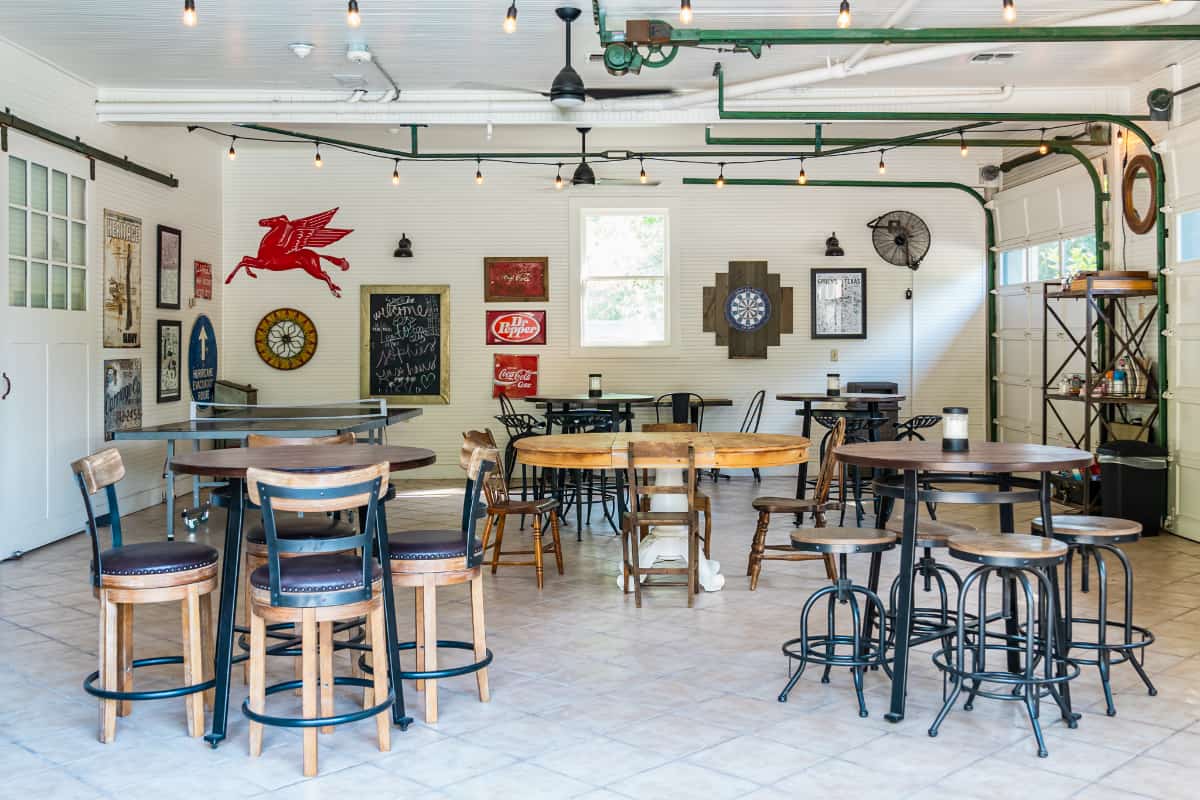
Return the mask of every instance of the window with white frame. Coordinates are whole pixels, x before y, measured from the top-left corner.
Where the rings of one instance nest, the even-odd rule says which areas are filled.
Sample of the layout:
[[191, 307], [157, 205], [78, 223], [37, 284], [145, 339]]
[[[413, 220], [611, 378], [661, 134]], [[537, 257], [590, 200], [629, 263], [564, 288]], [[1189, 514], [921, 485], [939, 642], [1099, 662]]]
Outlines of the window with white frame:
[[584, 208], [580, 210], [579, 235], [580, 245], [577, 294], [579, 314], [579, 344], [585, 347], [634, 347], [669, 345], [668, 307], [670, 270], [669, 215], [667, 209], [606, 209]]
[[9, 156], [8, 228], [9, 238], [9, 306], [78, 311], [86, 311], [86, 225], [86, 183], [84, 179], [14, 156]]
[[1089, 234], [1005, 250], [1000, 253], [1000, 285], [1006, 285], [1029, 282], [1056, 280], [1066, 275], [1087, 271], [1095, 271], [1097, 267], [1095, 234]]

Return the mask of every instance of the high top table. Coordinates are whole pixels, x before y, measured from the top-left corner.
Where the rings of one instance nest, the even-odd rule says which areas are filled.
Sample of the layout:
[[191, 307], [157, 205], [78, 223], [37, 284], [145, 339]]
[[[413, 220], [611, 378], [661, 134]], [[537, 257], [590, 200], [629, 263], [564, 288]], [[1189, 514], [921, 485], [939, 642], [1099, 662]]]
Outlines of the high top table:
[[[170, 463], [171, 468], [182, 473], [223, 478], [229, 481], [230, 495], [223, 554], [220, 603], [215, 654], [215, 693], [211, 731], [205, 738], [214, 748], [226, 737], [236, 609], [245, 506], [243, 486], [247, 468], [305, 472], [315, 472], [365, 467], [387, 461], [392, 472], [432, 465], [437, 460], [433, 451], [421, 448], [363, 444], [359, 445], [324, 445], [235, 448], [195, 452], [175, 457]], [[376, 546], [382, 566], [382, 583], [386, 620], [389, 671], [394, 695], [393, 722], [403, 729], [412, 721], [405, 714], [397, 649], [398, 637], [390, 574], [387, 527], [385, 519], [377, 528]]]
[[632, 431], [632, 406], [655, 402], [656, 396], [633, 393], [606, 393], [599, 397], [592, 397], [587, 392], [573, 393], [559, 393], [544, 393], [524, 398], [527, 402], [544, 404], [547, 417], [547, 432], [551, 434], [550, 415], [555, 411], [554, 404], [559, 404], [564, 412], [569, 410], [573, 406], [590, 406], [613, 409], [615, 418], [614, 429], [619, 429], [619, 412], [626, 416], [626, 431]]
[[[895, 723], [904, 718], [908, 661], [913, 612], [912, 579], [915, 559], [918, 507], [925, 502], [999, 505], [1001, 533], [1014, 533], [1013, 504], [1038, 502], [1042, 519], [1046, 521], [1044, 536], [1053, 537], [1050, 472], [1090, 467], [1093, 455], [1078, 449], [1040, 445], [970, 441], [968, 451], [956, 452], [943, 451], [940, 442], [901, 441], [846, 444], [835, 451], [840, 462], [902, 473], [902, 479], [884, 473], [874, 481], [874, 491], [880, 502], [876, 528], [885, 528], [896, 498], [904, 500], [904, 522], [900, 550], [900, 581], [896, 609], [893, 681], [890, 709], [885, 718]], [[948, 484], [995, 484], [997, 491], [922, 489], [918, 485], [927, 482], [941, 486]], [[1059, 602], [1058, 641], [1067, 641]], [[877, 588], [879, 578], [877, 562], [872, 564], [870, 586]], [[1010, 605], [1009, 634], [1017, 635], [1015, 616]], [[1069, 684], [1062, 685], [1066, 708], [1070, 709]], [[1038, 473], [1037, 480], [1014, 477], [1014, 473]], [[1016, 672], [1018, 653], [1010, 653], [1009, 667]], [[1054, 591], [1058, 594], [1057, 572], [1051, 572]], [[866, 625], [871, 626], [871, 613], [869, 609]], [[1010, 593], [1011, 602], [1016, 603], [1016, 593]]]

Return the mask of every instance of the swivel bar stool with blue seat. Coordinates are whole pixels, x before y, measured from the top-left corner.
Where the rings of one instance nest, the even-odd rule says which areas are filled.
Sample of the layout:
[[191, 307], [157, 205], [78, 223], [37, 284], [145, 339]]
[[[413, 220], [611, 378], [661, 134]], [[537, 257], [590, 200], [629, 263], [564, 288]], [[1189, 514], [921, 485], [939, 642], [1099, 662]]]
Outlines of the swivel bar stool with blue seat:
[[[110, 447], [71, 463], [83, 498], [92, 550], [91, 581], [100, 611], [99, 669], [84, 680], [83, 690], [101, 699], [99, 741], [107, 744], [116, 738], [116, 717], [130, 715], [132, 701], [185, 697], [188, 733], [196, 738], [203, 734], [205, 695], [210, 700], [214, 681], [204, 677], [212, 663], [211, 598], [217, 584], [218, 550], [196, 542], [157, 541], [148, 543], [124, 544], [116, 486], [126, 473], [119, 451]], [[182, 608], [183, 655], [133, 659], [133, 609], [135, 605], [179, 600]], [[146, 691], [133, 691], [133, 669], [168, 664], [183, 664], [184, 686]], [[91, 496], [103, 490], [106, 494], [111, 534], [111, 548], [103, 549]]]
[[[335, 726], [374, 717], [379, 750], [390, 750], [390, 710], [394, 699], [388, 680], [382, 574], [372, 549], [382, 512], [379, 502], [387, 493], [390, 465], [385, 462], [363, 468], [322, 472], [285, 472], [249, 468], [245, 480], [250, 501], [261, 507], [268, 554], [267, 562], [250, 573], [250, 687], [242, 712], [249, 718], [249, 755], [261, 755], [264, 725], [299, 728], [303, 731], [303, 775], [314, 776], [318, 770], [317, 733], [331, 733]], [[371, 631], [373, 679], [333, 675], [334, 622], [366, 617]], [[335, 538], [281, 539], [276, 523], [276, 511], [319, 514], [363, 508], [362, 531]], [[302, 678], [266, 686], [266, 633], [268, 624], [291, 623], [300, 627]], [[265, 713], [266, 696], [301, 688], [302, 717], [285, 717]], [[335, 686], [355, 686], [370, 690], [374, 705], [335, 715]]]

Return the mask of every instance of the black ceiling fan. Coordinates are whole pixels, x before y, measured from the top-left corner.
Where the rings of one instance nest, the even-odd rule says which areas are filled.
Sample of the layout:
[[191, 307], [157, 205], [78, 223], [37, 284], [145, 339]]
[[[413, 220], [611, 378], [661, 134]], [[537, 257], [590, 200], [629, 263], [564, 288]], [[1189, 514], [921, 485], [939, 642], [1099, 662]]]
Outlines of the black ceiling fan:
[[584, 103], [588, 97], [598, 100], [673, 94], [674, 90], [658, 88], [637, 88], [633, 89], [611, 88], [587, 89], [578, 73], [572, 66], [571, 25], [581, 14], [580, 9], [572, 7], [560, 7], [554, 10], [556, 14], [565, 24], [565, 64], [555, 77], [549, 92], [543, 92], [556, 107], [568, 110], [578, 107]]

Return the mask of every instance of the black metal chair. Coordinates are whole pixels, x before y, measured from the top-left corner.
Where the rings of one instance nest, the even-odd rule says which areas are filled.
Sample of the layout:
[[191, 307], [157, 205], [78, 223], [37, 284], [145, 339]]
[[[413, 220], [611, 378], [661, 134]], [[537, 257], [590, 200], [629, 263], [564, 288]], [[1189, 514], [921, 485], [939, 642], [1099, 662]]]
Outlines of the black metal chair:
[[[577, 540], [581, 541], [583, 524], [590, 524], [593, 504], [599, 502], [607, 522], [616, 534], [620, 532], [616, 518], [618, 482], [614, 474], [610, 485], [608, 470], [562, 470], [543, 470], [543, 476], [549, 476], [552, 489], [560, 504], [562, 521], [569, 525], [571, 508], [575, 510]], [[547, 420], [551, 428], [558, 426], [562, 433], [610, 433], [619, 422], [609, 410], [595, 408], [548, 412]], [[583, 509], [586, 505], [587, 511], [585, 521]], [[598, 494], [596, 485], [597, 477], [599, 481]]]
[[[871, 417], [864, 412], [839, 410], [814, 410], [811, 419], [826, 430], [819, 447], [819, 456], [823, 461], [830, 437], [837, 425], [839, 420], [844, 419], [846, 424], [844, 442], [849, 443], [865, 442], [871, 439], [872, 432], [876, 431], [888, 421], [885, 417]], [[863, 498], [864, 494], [871, 491], [868, 483], [868, 489], [864, 493], [863, 478], [863, 470], [856, 465], [849, 465], [847, 471], [850, 478], [855, 508], [856, 524], [861, 527], [864, 519]], [[841, 507], [840, 512], [839, 525], [844, 525], [847, 501], [839, 492], [838, 501]]]
[[[700, 395], [692, 392], [674, 392], [661, 395], [654, 402], [656, 422], [694, 423], [698, 431], [703, 429], [703, 420], [705, 408], [704, 398]], [[671, 410], [671, 420], [662, 420], [662, 407], [668, 403]]]
[[[926, 414], [924, 415], [917, 415], [897, 424], [895, 429], [897, 441], [906, 440], [910, 441], [914, 439], [921, 441], [926, 439], [919, 431], [934, 427], [942, 421], [942, 415]], [[931, 519], [936, 520], [937, 504], [932, 501], [926, 501], [926, 506]], [[928, 490], [932, 488], [932, 483], [923, 480], [922, 485], [924, 489]]]
[[[505, 428], [508, 440], [504, 450], [504, 474], [510, 489], [516, 463], [516, 455], [515, 442], [528, 436], [541, 435], [548, 433], [546, 421], [528, 413], [517, 412], [510, 399], [502, 393], [499, 397], [501, 413], [495, 417]], [[536, 487], [538, 483], [538, 471], [536, 467], [532, 468], [532, 476], [527, 471], [527, 465], [521, 464], [521, 501], [527, 500], [527, 491], [531, 486]]]
[[[761, 422], [761, 418], [765, 401], [766, 389], [761, 389], [752, 396], [739, 429], [740, 433], [757, 433]], [[709, 475], [715, 481], [721, 478], [730, 479], [730, 475], [723, 475], [719, 469], [711, 469]], [[760, 469], [756, 467], [751, 470], [756, 484], [761, 482]]]

